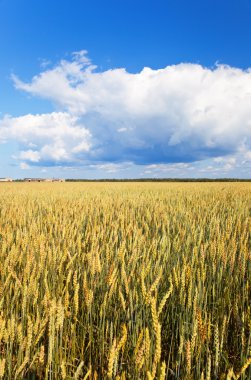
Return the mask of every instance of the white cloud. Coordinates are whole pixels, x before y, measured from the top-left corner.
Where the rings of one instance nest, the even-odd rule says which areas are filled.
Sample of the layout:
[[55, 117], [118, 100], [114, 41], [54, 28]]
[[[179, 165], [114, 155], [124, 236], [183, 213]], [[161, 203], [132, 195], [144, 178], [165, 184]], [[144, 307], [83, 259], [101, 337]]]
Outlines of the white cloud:
[[37, 151], [28, 150], [24, 151], [21, 151], [19, 158], [23, 160], [25, 160], [33, 162], [39, 162], [41, 158], [40, 153]]
[[96, 171], [101, 171], [109, 173], [116, 173], [125, 171], [129, 170], [134, 166], [132, 162], [124, 162], [119, 164], [115, 163], [111, 163], [97, 164], [92, 164], [88, 166], [90, 167], [88, 168], [93, 169]]
[[[7, 116], [0, 121], [0, 142], [12, 139], [19, 141], [27, 149], [22, 149], [19, 159], [35, 163], [42, 163], [49, 161], [53, 164], [65, 162], [91, 162], [112, 163], [129, 161], [138, 164], [169, 164], [168, 170], [191, 170], [190, 167], [177, 167], [169, 165], [214, 159], [213, 168], [222, 167], [219, 157], [232, 157], [239, 154], [245, 157], [251, 150], [251, 70], [243, 70], [222, 65], [211, 69], [195, 64], [182, 64], [170, 66], [157, 70], [146, 68], [135, 74], [129, 73], [124, 69], [115, 69], [99, 72], [87, 57], [86, 50], [72, 54], [72, 59], [60, 61], [55, 67], [45, 70], [33, 78], [30, 83], [25, 83], [15, 76], [13, 78], [16, 88], [36, 96], [51, 100], [62, 111], [46, 115], [27, 115], [17, 118]], [[223, 163], [225, 170], [232, 170], [237, 164], [237, 160], [229, 160]], [[145, 170], [157, 170], [152, 167]]]
[[89, 150], [91, 146], [90, 144], [91, 136], [90, 132], [80, 124], [78, 118], [67, 113], [59, 112], [55, 112], [50, 114], [29, 115], [13, 118], [9, 116], [5, 116], [0, 122], [0, 142], [11, 140], [19, 143], [21, 150], [18, 157], [21, 161], [29, 162], [31, 164], [36, 164], [42, 162], [47, 162], [53, 165], [58, 162], [75, 161], [80, 158], [76, 153], [85, 155]]
[[26, 170], [30, 169], [30, 166], [25, 162], [21, 162], [20, 165], [20, 169], [22, 170]]

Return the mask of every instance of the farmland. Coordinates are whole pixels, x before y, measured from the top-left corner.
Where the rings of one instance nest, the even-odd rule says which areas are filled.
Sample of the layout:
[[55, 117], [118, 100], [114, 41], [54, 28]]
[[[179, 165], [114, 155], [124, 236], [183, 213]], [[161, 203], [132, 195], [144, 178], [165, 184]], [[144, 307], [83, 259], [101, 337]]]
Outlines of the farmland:
[[251, 184], [246, 183], [13, 183], [0, 185], [0, 379], [187, 379], [251, 379], [251, 242], [250, 238]]

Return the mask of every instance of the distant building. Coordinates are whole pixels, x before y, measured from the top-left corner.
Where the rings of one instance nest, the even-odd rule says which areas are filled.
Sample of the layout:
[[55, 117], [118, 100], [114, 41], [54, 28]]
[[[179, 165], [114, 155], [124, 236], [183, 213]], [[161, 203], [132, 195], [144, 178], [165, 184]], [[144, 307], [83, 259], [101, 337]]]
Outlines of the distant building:
[[54, 178], [53, 177], [52, 182], [65, 182], [65, 179], [58, 179]]
[[44, 179], [40, 178], [24, 178], [24, 181], [27, 182], [44, 182]]
[[12, 182], [12, 179], [10, 178], [0, 178], [0, 182]]

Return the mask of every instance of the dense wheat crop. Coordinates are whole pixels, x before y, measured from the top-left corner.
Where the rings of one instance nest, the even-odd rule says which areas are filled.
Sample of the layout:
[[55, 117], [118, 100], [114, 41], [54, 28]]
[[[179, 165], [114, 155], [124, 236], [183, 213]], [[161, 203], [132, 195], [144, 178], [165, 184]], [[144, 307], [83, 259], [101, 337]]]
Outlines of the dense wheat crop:
[[0, 379], [242, 379], [251, 379], [251, 249], [250, 232], [251, 184], [220, 183], [216, 184], [99, 183], [77, 184], [23, 184], [14, 183], [0, 185]]

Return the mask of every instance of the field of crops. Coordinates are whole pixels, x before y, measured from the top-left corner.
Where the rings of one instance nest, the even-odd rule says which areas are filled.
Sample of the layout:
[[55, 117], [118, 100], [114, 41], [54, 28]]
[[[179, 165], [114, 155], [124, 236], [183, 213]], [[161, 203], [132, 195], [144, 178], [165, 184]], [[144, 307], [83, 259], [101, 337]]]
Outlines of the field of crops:
[[251, 218], [251, 184], [233, 183], [61, 183], [14, 183], [0, 185], [0, 379], [148, 379], [205, 379], [251, 379]]

